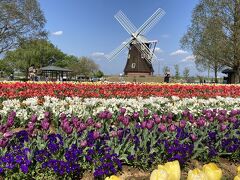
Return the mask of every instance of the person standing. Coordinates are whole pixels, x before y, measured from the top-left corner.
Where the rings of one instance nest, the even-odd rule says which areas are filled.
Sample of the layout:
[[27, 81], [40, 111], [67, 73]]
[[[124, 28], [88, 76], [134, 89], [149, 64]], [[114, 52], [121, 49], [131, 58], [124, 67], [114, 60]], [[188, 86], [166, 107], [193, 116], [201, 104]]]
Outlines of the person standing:
[[165, 73], [164, 80], [165, 83], [169, 83], [170, 81], [170, 72], [169, 71]]

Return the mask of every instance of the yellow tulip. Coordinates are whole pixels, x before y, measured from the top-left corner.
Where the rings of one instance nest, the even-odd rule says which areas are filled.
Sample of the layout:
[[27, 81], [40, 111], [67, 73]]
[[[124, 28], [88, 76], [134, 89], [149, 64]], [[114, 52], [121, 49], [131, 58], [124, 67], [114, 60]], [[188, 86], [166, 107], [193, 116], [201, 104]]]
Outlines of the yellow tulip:
[[240, 174], [240, 166], [238, 166], [237, 169], [237, 173]]
[[106, 177], [105, 180], [122, 180], [120, 178], [114, 175], [110, 176], [112, 177]]
[[240, 174], [238, 174], [238, 175], [234, 177], [234, 180], [240, 180]]
[[[165, 163], [164, 165], [164, 169], [167, 171], [168, 175], [168, 180], [180, 180], [181, 174], [180, 166], [178, 161], [176, 160], [174, 161]], [[159, 166], [157, 167], [161, 169], [161, 166]]]
[[216, 180], [220, 180], [222, 177], [222, 170], [214, 163], [208, 163], [210, 164], [205, 164], [203, 167], [203, 171], [207, 176], [209, 180], [213, 180], [212, 179]]
[[208, 178], [206, 174], [204, 172], [197, 168], [193, 169], [195, 170], [190, 170], [188, 173], [188, 175], [187, 180], [208, 180]]
[[157, 169], [155, 170], [151, 173], [150, 180], [168, 180], [168, 173], [163, 169], [159, 169], [161, 170]]

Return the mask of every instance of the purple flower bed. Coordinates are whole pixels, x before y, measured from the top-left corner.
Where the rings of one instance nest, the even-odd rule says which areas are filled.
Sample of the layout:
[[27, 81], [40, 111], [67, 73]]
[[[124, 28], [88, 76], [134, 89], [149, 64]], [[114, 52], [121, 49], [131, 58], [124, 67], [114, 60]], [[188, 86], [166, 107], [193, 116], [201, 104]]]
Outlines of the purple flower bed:
[[240, 110], [233, 110], [229, 112], [222, 110], [204, 110], [199, 116], [194, 116], [187, 110], [177, 116], [170, 113], [160, 115], [156, 113], [150, 114], [146, 108], [142, 114], [137, 112], [130, 114], [126, 114], [125, 108], [121, 108], [118, 114], [114, 115], [106, 110], [93, 117], [84, 120], [79, 117], [70, 117], [62, 113], [58, 118], [52, 117], [50, 112], [46, 112], [43, 119], [39, 119], [34, 114], [29, 122], [20, 129], [16, 130], [16, 123], [16, 114], [12, 111], [7, 118], [2, 119], [0, 127], [0, 173], [2, 177], [13, 177], [30, 178], [34, 174], [40, 177], [70, 177], [73, 179], [80, 178], [85, 171], [92, 171], [96, 178], [102, 178], [116, 173], [121, 170], [123, 165], [128, 165], [140, 168], [145, 170], [150, 169], [155, 165], [168, 161], [177, 160], [183, 165], [192, 159], [197, 159], [204, 162], [215, 161], [220, 157], [231, 159], [233, 161], [239, 161], [240, 157]]

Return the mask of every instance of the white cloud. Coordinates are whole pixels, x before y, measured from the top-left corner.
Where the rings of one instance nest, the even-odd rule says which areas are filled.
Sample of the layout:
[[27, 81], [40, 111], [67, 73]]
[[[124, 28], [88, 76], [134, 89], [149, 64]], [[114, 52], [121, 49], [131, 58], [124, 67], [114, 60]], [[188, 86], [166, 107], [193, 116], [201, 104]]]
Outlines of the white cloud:
[[63, 34], [63, 31], [55, 31], [57, 32], [53, 32], [52, 35], [59, 36]]
[[188, 52], [183, 50], [178, 49], [180, 50], [175, 51], [170, 54], [172, 56], [176, 56], [188, 54]]
[[164, 38], [169, 38], [171, 36], [167, 34], [162, 34], [161, 37]]
[[105, 55], [103, 52], [93, 52], [91, 55], [91, 56], [96, 57], [101, 57]]
[[188, 61], [192, 62], [195, 61], [195, 56], [193, 55], [191, 55], [186, 57], [181, 61], [184, 62], [190, 62]]
[[96, 60], [100, 60], [105, 59], [105, 53], [103, 52], [94, 52], [91, 54], [91, 58], [92, 57]]
[[155, 49], [156, 54], [157, 53], [162, 53], [163, 51], [161, 48], [157, 47]]

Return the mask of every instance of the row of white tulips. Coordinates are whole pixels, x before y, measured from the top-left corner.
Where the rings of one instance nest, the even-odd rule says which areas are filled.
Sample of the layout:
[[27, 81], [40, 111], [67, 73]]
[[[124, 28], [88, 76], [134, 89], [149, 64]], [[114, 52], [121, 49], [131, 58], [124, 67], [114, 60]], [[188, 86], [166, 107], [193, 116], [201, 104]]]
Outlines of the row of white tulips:
[[219, 97], [206, 99], [192, 98], [187, 98], [181, 99], [177, 97], [164, 98], [162, 97], [152, 97], [144, 99], [142, 98], [131, 98], [127, 99], [115, 98], [110, 99], [94, 98], [87, 98], [83, 99], [78, 97], [59, 99], [54, 97], [45, 96], [43, 99], [41, 104], [38, 98], [29, 98], [22, 101], [18, 99], [12, 99], [6, 100], [1, 103], [0, 115], [5, 116], [11, 111], [16, 111], [16, 116], [21, 119], [26, 120], [30, 118], [31, 114], [37, 114], [41, 119], [45, 111], [51, 111], [53, 115], [57, 116], [62, 113], [69, 114], [69, 115], [73, 114], [79, 117], [85, 117], [94, 116], [98, 113], [106, 109], [113, 113], [119, 111], [119, 108], [122, 107], [126, 108], [127, 113], [132, 113], [135, 111], [141, 111], [145, 108], [156, 111], [157, 110], [163, 113], [170, 112], [174, 114], [182, 113], [181, 112], [186, 109], [189, 109], [191, 113], [196, 114], [200, 113], [204, 109], [224, 109], [228, 110], [235, 109], [239, 108], [240, 98], [229, 98]]

